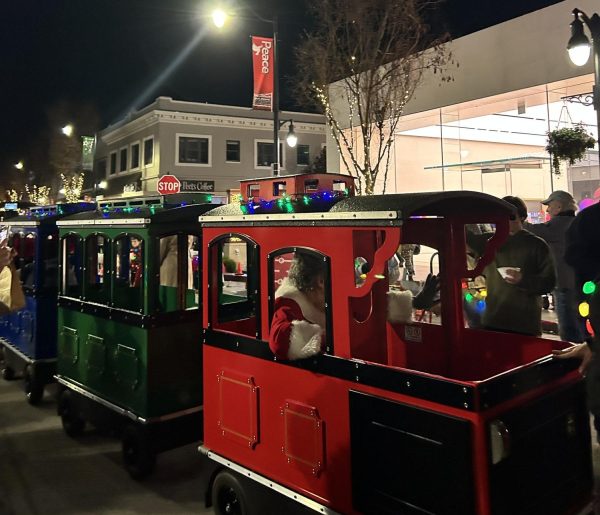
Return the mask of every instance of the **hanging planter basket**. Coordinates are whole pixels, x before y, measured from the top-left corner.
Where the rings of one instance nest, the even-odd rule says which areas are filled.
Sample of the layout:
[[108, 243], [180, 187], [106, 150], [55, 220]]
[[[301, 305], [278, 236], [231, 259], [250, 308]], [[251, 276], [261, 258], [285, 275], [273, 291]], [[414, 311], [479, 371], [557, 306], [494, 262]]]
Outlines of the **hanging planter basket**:
[[557, 175], [560, 175], [560, 159], [568, 160], [571, 166], [576, 162], [581, 160], [585, 155], [587, 150], [593, 148], [597, 141], [586, 131], [582, 125], [575, 125], [577, 126], [558, 129], [547, 133], [547, 143], [546, 150], [551, 154], [554, 171]]

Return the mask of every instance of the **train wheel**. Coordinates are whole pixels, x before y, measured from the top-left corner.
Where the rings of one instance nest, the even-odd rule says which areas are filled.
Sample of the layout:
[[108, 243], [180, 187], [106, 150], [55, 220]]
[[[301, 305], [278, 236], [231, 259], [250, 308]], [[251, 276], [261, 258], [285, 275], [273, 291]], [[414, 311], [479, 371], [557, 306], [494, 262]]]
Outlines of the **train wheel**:
[[72, 394], [69, 390], [64, 390], [60, 395], [58, 406], [58, 413], [61, 417], [63, 428], [66, 434], [71, 437], [76, 437], [83, 434], [85, 427], [85, 420], [80, 417], [73, 405]]
[[154, 470], [156, 462], [156, 454], [153, 449], [151, 444], [151, 440], [142, 427], [135, 425], [128, 425], [125, 429], [122, 438], [122, 455], [125, 466], [131, 477], [136, 480], [141, 480], [151, 475]]
[[15, 377], [15, 371], [10, 367], [6, 366], [2, 371], [2, 376], [5, 380], [10, 381], [14, 379]]
[[236, 476], [227, 471], [220, 471], [213, 482], [212, 491], [212, 496], [213, 510], [216, 515], [249, 515], [250, 513], [244, 489], [241, 483]]
[[24, 390], [28, 401], [30, 405], [35, 405], [39, 403], [43, 397], [44, 391], [44, 385], [39, 383], [35, 376], [33, 368], [29, 364], [24, 371]]

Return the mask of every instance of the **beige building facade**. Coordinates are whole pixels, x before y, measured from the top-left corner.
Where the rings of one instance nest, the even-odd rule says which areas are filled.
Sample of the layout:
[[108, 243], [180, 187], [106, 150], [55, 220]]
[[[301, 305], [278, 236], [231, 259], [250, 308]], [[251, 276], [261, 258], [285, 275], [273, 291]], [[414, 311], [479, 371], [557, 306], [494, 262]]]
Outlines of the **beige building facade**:
[[[103, 182], [102, 197], [156, 195], [158, 178], [165, 175], [175, 175], [190, 192], [209, 193], [221, 201], [226, 201], [229, 192], [238, 190], [241, 179], [270, 175], [273, 144], [273, 127], [272, 112], [256, 111], [249, 108], [178, 101], [165, 97], [160, 97], [151, 104], [97, 134], [94, 164], [94, 176], [97, 183]], [[280, 129], [281, 174], [298, 173], [308, 169], [325, 145], [325, 121], [323, 115], [282, 111], [279, 120], [292, 120], [298, 140], [295, 148], [288, 147], [285, 140], [289, 129], [289, 123], [284, 124]]]
[[[593, 66], [591, 61], [581, 69], [570, 62], [566, 49], [570, 34], [571, 11], [576, 7], [592, 15], [599, 5], [591, 0], [566, 0], [557, 4], [455, 40], [450, 45], [459, 67], [452, 71], [454, 81], [440, 84], [437, 75], [426, 76], [423, 83], [409, 103], [395, 133], [386, 193], [467, 189], [486, 192], [497, 196], [518, 195], [526, 200], [533, 217], [540, 208], [539, 202], [555, 189], [570, 190], [579, 201], [594, 195], [600, 186], [598, 170], [598, 147], [590, 151], [583, 161], [570, 167], [563, 163], [561, 175], [552, 174], [549, 155], [545, 150], [548, 131], [581, 123], [597, 140], [598, 130], [593, 106], [584, 104], [593, 87]], [[344, 172], [334, 141], [328, 136], [328, 170]], [[338, 99], [333, 108], [343, 110], [343, 102]], [[380, 181], [378, 191], [384, 189]]]

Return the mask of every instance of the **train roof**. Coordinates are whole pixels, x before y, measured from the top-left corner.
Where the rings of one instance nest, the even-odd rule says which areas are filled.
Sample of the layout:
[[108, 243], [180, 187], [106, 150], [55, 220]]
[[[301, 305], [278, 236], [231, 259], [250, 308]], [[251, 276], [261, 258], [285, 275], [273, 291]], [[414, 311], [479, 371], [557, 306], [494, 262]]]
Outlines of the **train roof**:
[[74, 214], [59, 221], [57, 225], [61, 227], [80, 227], [93, 225], [112, 226], [143, 226], [151, 224], [174, 224], [182, 222], [196, 221], [199, 216], [214, 208], [215, 204], [166, 204], [161, 197], [150, 197], [150, 198], [123, 200], [101, 203], [96, 210]]
[[372, 223], [377, 221], [394, 222], [399, 223], [412, 217], [442, 217], [466, 214], [472, 215], [492, 213], [509, 216], [515, 212], [515, 208], [510, 204], [496, 197], [483, 193], [471, 191], [450, 191], [446, 192], [411, 193], [333, 198], [329, 209], [312, 212], [304, 207], [296, 212], [293, 207], [285, 212], [275, 202], [272, 213], [244, 214], [239, 204], [230, 204], [213, 209], [199, 219], [204, 223], [251, 222], [282, 222], [294, 220], [301, 223], [319, 221], [352, 220]]
[[96, 204], [92, 202], [76, 202], [74, 203], [68, 203], [44, 206], [32, 206], [24, 213], [10, 218], [2, 222], [4, 225], [23, 226], [36, 226], [46, 224], [54, 223], [75, 213], [88, 212], [96, 209]]

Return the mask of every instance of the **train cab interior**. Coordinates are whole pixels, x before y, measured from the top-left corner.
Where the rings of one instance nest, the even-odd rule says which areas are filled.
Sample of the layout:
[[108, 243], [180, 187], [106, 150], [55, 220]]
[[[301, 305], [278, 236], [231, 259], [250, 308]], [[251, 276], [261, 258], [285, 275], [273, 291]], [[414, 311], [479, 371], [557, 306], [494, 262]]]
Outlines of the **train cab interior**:
[[[563, 348], [567, 343], [553, 339], [490, 331], [480, 328], [487, 293], [482, 269], [492, 260], [495, 250], [508, 235], [508, 220], [513, 208], [501, 200], [473, 192], [447, 192], [435, 194], [388, 195], [381, 197], [357, 197], [340, 200], [330, 211], [331, 215], [346, 213], [381, 212], [396, 219], [395, 223], [362, 221], [330, 225], [316, 223], [309, 227], [286, 227], [282, 232], [273, 227], [267, 231], [238, 226], [234, 234], [228, 229], [209, 241], [209, 267], [214, 288], [208, 302], [212, 329], [268, 341], [273, 298], [288, 271], [295, 254], [299, 252], [313, 253], [323, 259], [327, 266], [326, 291], [327, 303], [324, 353], [437, 375], [460, 381], [480, 381], [548, 356], [553, 349]], [[439, 276], [439, 290], [428, 309], [413, 309], [409, 319], [400, 320], [391, 316], [396, 298], [409, 291], [415, 296], [420, 292], [429, 274]], [[479, 259], [473, 257], [467, 244], [467, 231], [479, 231], [483, 229], [493, 232], [486, 251]], [[231, 258], [235, 263], [231, 272], [226, 271], [225, 264]], [[467, 202], [471, 205], [468, 216], [461, 207]]]

